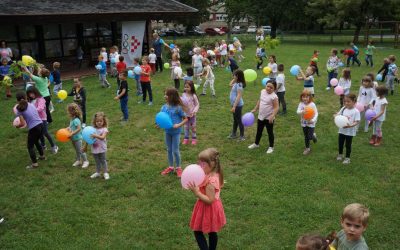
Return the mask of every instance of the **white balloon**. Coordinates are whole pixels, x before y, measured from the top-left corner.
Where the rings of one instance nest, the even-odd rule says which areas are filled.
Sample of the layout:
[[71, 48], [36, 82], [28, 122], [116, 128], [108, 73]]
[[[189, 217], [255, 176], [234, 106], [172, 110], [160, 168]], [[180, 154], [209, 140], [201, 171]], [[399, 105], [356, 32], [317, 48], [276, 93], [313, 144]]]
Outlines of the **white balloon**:
[[182, 68], [180, 67], [175, 67], [174, 70], [174, 74], [180, 77], [181, 77], [182, 73]]
[[337, 127], [339, 128], [343, 128], [343, 127], [348, 125], [349, 123], [349, 121], [347, 117], [342, 115], [337, 115], [334, 120]]

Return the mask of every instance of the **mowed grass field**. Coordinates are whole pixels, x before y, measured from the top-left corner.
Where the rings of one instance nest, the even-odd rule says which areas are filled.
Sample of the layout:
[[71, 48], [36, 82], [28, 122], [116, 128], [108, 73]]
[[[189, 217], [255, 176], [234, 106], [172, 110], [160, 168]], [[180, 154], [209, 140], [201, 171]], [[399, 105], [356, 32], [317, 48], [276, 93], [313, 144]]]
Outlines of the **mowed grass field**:
[[[277, 56], [278, 63], [285, 64], [288, 115], [277, 117], [275, 124], [275, 152], [267, 156], [268, 139], [265, 131], [258, 149], [250, 150], [246, 147], [255, 141], [256, 125], [245, 129], [246, 141], [240, 142], [225, 139], [231, 130], [232, 121], [229, 100], [231, 74], [223, 68], [215, 68], [217, 99], [212, 99], [210, 95], [200, 97], [200, 109], [197, 116], [198, 145], [181, 145], [182, 167], [197, 162], [197, 153], [208, 147], [216, 147], [220, 152], [226, 182], [221, 194], [228, 222], [219, 235], [219, 249], [293, 249], [298, 236], [311, 232], [326, 234], [333, 230], [341, 230], [339, 221], [342, 210], [349, 203], [358, 202], [369, 206], [371, 215], [369, 225], [364, 235], [371, 249], [396, 249], [400, 238], [399, 182], [400, 136], [398, 109], [400, 104], [400, 92], [397, 84], [394, 96], [388, 96], [387, 120], [383, 124], [383, 144], [376, 148], [367, 144], [371, 133], [359, 132], [353, 141], [351, 165], [344, 165], [336, 161], [338, 131], [333, 121], [333, 114], [339, 110], [339, 98], [330, 91], [326, 91], [327, 74], [324, 67], [332, 45], [284, 44], [269, 53]], [[83, 78], [82, 82], [87, 90], [87, 108], [88, 122], [97, 110], [105, 112], [109, 120], [108, 150], [107, 154], [111, 180], [98, 179], [93, 180], [88, 177], [95, 171], [94, 158], [88, 153], [90, 164], [89, 169], [73, 168], [75, 154], [71, 143], [58, 143], [60, 150], [55, 156], [46, 150], [47, 160], [41, 161], [38, 169], [30, 171], [24, 168], [30, 162], [26, 147], [27, 130], [12, 128], [14, 99], [0, 99], [2, 114], [0, 118], [0, 216], [6, 219], [0, 226], [0, 249], [197, 249], [197, 244], [188, 225], [195, 199], [191, 192], [183, 189], [175, 175], [161, 176], [160, 171], [168, 166], [163, 131], [154, 127], [154, 117], [164, 103], [163, 92], [166, 87], [173, 85], [168, 69], [152, 78], [154, 105], [137, 104], [134, 82], [130, 79], [129, 122], [124, 126], [118, 121], [122, 115], [117, 101], [113, 100], [116, 90], [116, 79], [108, 78], [112, 85], [110, 89], [102, 89], [96, 77]], [[307, 66], [315, 48], [321, 51], [319, 63], [321, 77], [315, 77], [316, 104], [319, 111], [319, 118], [316, 128], [319, 143], [313, 144], [311, 155], [303, 156], [304, 140], [296, 110], [303, 84], [288, 73], [291, 65]], [[351, 92], [358, 93], [361, 78], [368, 72], [377, 72], [384, 57], [390, 54], [400, 55], [399, 50], [379, 48], [374, 57], [375, 65], [372, 69], [366, 66], [352, 67], [352, 83]], [[254, 108], [261, 89], [262, 72], [258, 71], [258, 81], [248, 84], [244, 91], [244, 113]], [[49, 128], [52, 134], [69, 124], [65, 106], [73, 100], [69, 97], [63, 104], [55, 103], [54, 121]], [[254, 68], [255, 44], [246, 43], [245, 60], [240, 65], [241, 69]], [[64, 89], [70, 91], [73, 81], [63, 81]]]

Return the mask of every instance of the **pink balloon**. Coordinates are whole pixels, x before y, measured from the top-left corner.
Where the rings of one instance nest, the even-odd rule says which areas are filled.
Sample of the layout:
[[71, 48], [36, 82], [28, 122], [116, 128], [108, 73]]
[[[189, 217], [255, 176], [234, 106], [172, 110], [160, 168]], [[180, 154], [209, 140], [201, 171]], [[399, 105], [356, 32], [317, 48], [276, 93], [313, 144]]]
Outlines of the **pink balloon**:
[[8, 55], [9, 55], [7, 50], [2, 50], [1, 55], [3, 57], [8, 57]]
[[17, 114], [17, 105], [19, 104], [16, 104], [13, 108], [14, 115], [15, 114]]
[[16, 117], [13, 122], [13, 126], [15, 127], [19, 127], [21, 123], [20, 118], [18, 117]]
[[356, 108], [359, 112], [363, 112], [364, 110], [364, 105], [361, 103], [357, 102], [355, 106]]
[[337, 86], [338, 82], [339, 81], [335, 78], [332, 78], [330, 81], [330, 85], [334, 87]]
[[189, 183], [193, 183], [197, 186], [198, 186], [204, 181], [205, 177], [206, 176], [204, 171], [201, 166], [200, 166], [196, 164], [191, 164], [184, 169], [181, 176], [181, 183], [183, 188], [188, 189], [188, 185]]
[[338, 95], [343, 95], [344, 93], [344, 89], [340, 86], [336, 86], [334, 89], [335, 94]]

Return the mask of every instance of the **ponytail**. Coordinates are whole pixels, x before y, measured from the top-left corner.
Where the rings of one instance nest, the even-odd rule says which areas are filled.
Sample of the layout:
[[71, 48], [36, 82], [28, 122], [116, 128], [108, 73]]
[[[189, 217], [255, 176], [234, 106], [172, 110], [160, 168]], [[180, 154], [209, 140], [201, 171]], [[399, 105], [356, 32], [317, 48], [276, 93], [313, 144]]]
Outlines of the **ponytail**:
[[17, 107], [16, 107], [19, 112], [22, 112], [26, 110], [28, 106], [27, 97], [26, 99], [26, 94], [23, 92], [19, 92], [16, 94], [16, 98], [18, 102], [18, 103]]
[[221, 188], [222, 187], [224, 183], [223, 170], [222, 166], [220, 164], [219, 156], [219, 152], [217, 151], [215, 151], [215, 159], [214, 159], [216, 171], [219, 175], [219, 180]]

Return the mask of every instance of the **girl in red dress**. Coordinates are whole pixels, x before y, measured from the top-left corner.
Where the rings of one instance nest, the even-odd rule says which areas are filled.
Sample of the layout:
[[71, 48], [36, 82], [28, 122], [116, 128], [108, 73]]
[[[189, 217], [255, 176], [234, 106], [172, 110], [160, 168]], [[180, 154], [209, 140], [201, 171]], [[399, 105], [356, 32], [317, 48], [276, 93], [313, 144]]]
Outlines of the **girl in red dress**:
[[[200, 184], [197, 188], [193, 182], [188, 186], [198, 199], [195, 204], [191, 219], [190, 226], [194, 233], [198, 245], [201, 250], [212, 250], [216, 249], [218, 240], [217, 232], [226, 224], [226, 220], [222, 203], [220, 199], [220, 190], [223, 185], [223, 170], [219, 161], [219, 152], [214, 148], [209, 148], [199, 153], [198, 157], [200, 166], [204, 169], [206, 176], [202, 184]], [[208, 233], [209, 237], [209, 243], [208, 246], [204, 233]]]

